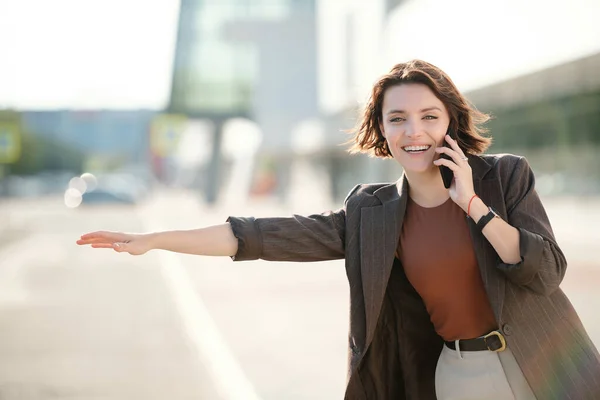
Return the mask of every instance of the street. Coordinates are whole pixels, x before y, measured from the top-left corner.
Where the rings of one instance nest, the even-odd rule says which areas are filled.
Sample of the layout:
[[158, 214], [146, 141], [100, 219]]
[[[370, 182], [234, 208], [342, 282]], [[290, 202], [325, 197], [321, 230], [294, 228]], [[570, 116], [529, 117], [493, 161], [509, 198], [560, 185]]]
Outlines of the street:
[[[189, 192], [161, 192], [158, 197], [141, 206], [101, 206], [67, 209], [61, 197], [0, 202], [0, 333], [0, 399], [212, 399], [286, 400], [342, 398], [345, 385], [348, 302], [348, 288], [342, 261], [298, 264], [257, 261], [234, 263], [228, 258], [201, 257], [154, 251], [139, 257], [74, 245], [80, 234], [98, 229], [134, 232], [169, 229], [187, 229], [224, 222], [228, 215], [277, 215], [309, 211], [284, 209], [277, 205], [231, 206], [227, 210], [203, 208]], [[553, 199], [545, 203], [557, 237], [571, 264], [562, 286], [576, 308], [594, 342], [600, 345], [600, 319], [596, 318], [600, 303], [600, 261], [593, 257], [600, 220], [599, 200]]]

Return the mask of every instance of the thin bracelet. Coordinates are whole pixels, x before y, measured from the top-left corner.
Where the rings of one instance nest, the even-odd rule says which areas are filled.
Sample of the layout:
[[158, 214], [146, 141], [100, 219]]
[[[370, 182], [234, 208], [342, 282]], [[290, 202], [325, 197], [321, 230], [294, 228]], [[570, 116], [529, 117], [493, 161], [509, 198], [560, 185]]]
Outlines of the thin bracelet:
[[469, 201], [468, 206], [467, 215], [470, 219], [471, 218], [470, 213], [471, 204], [474, 199], [480, 197], [476, 194], [474, 194]]

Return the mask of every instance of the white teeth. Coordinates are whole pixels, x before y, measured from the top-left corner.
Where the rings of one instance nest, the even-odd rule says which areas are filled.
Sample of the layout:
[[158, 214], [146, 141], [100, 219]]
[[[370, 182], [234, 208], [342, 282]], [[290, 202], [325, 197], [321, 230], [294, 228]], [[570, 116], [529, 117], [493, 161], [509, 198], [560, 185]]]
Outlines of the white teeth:
[[406, 151], [424, 151], [430, 148], [430, 146], [407, 146], [402, 148]]

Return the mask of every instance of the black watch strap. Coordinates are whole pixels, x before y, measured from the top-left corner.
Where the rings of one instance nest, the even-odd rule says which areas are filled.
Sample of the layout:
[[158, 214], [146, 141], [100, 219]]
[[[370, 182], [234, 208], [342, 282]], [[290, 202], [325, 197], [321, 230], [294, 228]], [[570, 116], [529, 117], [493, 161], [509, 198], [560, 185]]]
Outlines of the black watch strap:
[[498, 217], [497, 213], [490, 207], [489, 206], [489, 211], [486, 215], [482, 216], [476, 224], [477, 227], [481, 232], [484, 228], [493, 218]]

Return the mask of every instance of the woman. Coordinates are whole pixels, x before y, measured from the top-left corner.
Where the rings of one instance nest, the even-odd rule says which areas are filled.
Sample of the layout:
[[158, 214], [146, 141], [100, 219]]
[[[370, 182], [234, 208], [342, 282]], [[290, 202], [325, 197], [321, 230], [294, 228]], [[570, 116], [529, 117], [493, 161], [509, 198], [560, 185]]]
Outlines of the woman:
[[[359, 185], [351, 191], [340, 210], [321, 214], [283, 218], [229, 218], [225, 224], [196, 230], [135, 235], [101, 231], [83, 235], [78, 243], [140, 255], [153, 248], [193, 254], [230, 256], [235, 260], [315, 261], [344, 258], [350, 286], [349, 372], [345, 399], [600, 399], [600, 357], [569, 301], [559, 287], [566, 270], [566, 260], [555, 240], [546, 214], [534, 188], [534, 175], [524, 158], [511, 155], [482, 155], [490, 143], [480, 126], [488, 117], [472, 108], [443, 71], [428, 63], [416, 60], [397, 65], [376, 83], [355, 134], [353, 152], [367, 152], [379, 157], [393, 157], [405, 169], [402, 177], [394, 184]], [[440, 172], [445, 166], [454, 175], [447, 190]]]

